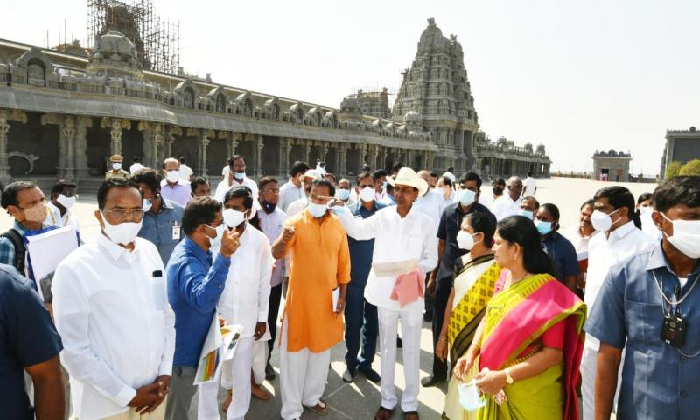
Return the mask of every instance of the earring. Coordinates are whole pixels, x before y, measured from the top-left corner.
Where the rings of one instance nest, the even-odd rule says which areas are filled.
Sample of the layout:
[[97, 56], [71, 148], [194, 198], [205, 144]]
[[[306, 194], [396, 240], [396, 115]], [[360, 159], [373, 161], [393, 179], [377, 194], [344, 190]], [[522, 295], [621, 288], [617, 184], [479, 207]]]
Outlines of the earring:
[[518, 254], [514, 254], [513, 259], [514, 261], [517, 260]]

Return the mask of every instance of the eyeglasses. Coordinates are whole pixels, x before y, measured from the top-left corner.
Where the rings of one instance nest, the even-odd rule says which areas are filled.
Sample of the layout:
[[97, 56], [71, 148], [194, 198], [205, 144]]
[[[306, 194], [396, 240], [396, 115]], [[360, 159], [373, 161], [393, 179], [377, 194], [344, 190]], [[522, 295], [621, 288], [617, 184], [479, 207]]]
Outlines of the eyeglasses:
[[144, 212], [142, 208], [134, 208], [130, 209], [114, 209], [103, 211], [108, 215], [114, 219], [120, 220], [124, 220], [128, 217], [139, 220], [143, 217]]
[[267, 188], [263, 190], [263, 193], [270, 193], [277, 194], [281, 191], [280, 190], [279, 188]]

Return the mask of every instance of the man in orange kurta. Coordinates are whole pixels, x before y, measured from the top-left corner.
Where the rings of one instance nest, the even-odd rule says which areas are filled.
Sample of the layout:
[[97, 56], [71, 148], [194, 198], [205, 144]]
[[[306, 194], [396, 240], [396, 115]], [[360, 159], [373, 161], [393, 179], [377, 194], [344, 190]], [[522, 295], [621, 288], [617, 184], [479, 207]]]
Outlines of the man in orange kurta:
[[[275, 258], [280, 260], [288, 251], [292, 253], [291, 272], [284, 310], [280, 357], [282, 408], [281, 415], [284, 420], [299, 419], [305, 407], [324, 416], [328, 411], [326, 404], [321, 400], [325, 387], [330, 361], [330, 349], [342, 340], [344, 328], [342, 314], [344, 310], [346, 285], [350, 280], [350, 260], [346, 234], [338, 219], [327, 210], [326, 206], [335, 194], [334, 188], [327, 180], [314, 180], [311, 185], [308, 208], [287, 221], [282, 235], [273, 244], [272, 251]], [[334, 306], [334, 294], [338, 302]]]

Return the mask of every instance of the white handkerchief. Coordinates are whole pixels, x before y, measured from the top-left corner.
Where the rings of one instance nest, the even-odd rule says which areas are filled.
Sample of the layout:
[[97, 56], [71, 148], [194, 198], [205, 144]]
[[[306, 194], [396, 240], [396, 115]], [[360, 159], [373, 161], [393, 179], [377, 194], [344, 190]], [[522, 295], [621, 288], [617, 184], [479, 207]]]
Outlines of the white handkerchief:
[[415, 258], [410, 260], [391, 262], [374, 262], [372, 266], [376, 277], [397, 277], [401, 275], [409, 273], [419, 267], [419, 263]]
[[335, 312], [338, 305], [339, 297], [339, 288], [336, 288], [332, 290], [332, 309], [331, 307], [332, 312]]

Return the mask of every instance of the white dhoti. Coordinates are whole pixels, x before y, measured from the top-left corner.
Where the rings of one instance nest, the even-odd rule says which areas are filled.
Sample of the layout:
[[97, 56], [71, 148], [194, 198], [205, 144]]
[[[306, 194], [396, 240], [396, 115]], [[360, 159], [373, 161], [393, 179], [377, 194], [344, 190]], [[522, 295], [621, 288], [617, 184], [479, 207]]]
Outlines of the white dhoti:
[[[582, 379], [582, 385], [581, 389], [582, 393], [583, 416], [583, 420], [595, 420], [595, 385], [597, 372], [598, 340], [586, 333], [584, 348], [580, 368]], [[615, 413], [617, 407], [619, 395], [619, 388], [625, 357], [625, 352], [623, 348], [618, 375], [618, 380], [613, 403], [613, 413]]]
[[381, 346], [381, 406], [387, 409], [393, 410], [397, 403], [395, 387], [396, 338], [398, 329], [398, 322], [401, 320], [403, 346], [402, 351], [405, 382], [406, 386], [403, 391], [401, 405], [403, 412], [417, 411], [418, 407], [417, 397], [420, 389], [420, 340], [423, 317], [422, 311], [412, 310], [407, 311], [386, 309], [378, 307], [379, 335]]
[[325, 390], [331, 356], [330, 349], [319, 353], [312, 352], [307, 348], [294, 352], [287, 352], [287, 322], [283, 322], [282, 341], [280, 352], [280, 381], [282, 401], [281, 417], [285, 420], [289, 420], [301, 417], [305, 407], [313, 407], [317, 405]]

